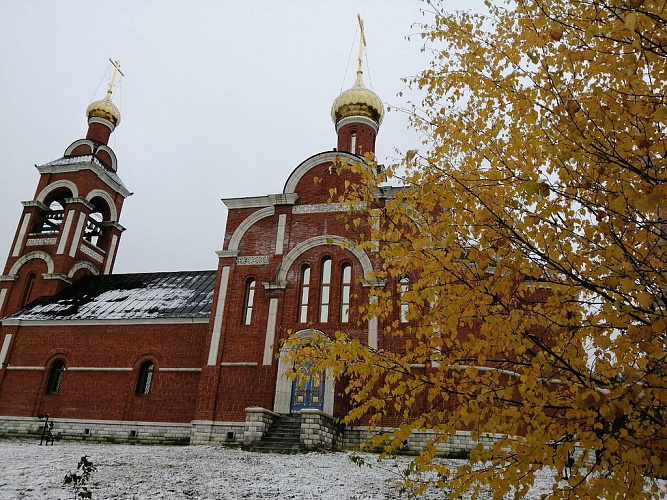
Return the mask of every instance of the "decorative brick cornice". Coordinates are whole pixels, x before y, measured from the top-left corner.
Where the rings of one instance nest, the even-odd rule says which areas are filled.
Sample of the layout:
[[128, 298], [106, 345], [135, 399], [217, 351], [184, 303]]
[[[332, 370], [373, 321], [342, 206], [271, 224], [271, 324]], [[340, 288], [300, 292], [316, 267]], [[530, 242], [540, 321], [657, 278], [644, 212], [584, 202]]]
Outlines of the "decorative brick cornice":
[[66, 275], [61, 273], [45, 273], [41, 276], [46, 280], [59, 280], [64, 282], [68, 284], [72, 284], [72, 279]]
[[279, 205], [293, 205], [298, 198], [298, 194], [294, 193], [281, 193], [257, 197], [229, 198], [222, 199], [223, 203], [227, 206], [228, 209], [256, 208], [267, 207]]
[[118, 230], [119, 232], [123, 232], [127, 229], [126, 228], [117, 222], [111, 221], [104, 221], [99, 224], [102, 226], [108, 228], [112, 228]]
[[375, 189], [373, 194], [376, 199], [391, 199], [395, 197], [397, 192], [405, 189], [404, 187], [398, 186], [382, 186]]
[[95, 210], [95, 206], [89, 201], [86, 198], [82, 197], [73, 197], [69, 198], [65, 198], [66, 205], [67, 204], [80, 204], [82, 205], [91, 211]]
[[48, 211], [49, 207], [43, 203], [39, 201], [35, 200], [30, 200], [32, 201], [23, 201], [21, 202], [24, 207], [36, 207], [43, 211]]
[[112, 170], [107, 170], [100, 162], [97, 158], [91, 155], [84, 155], [73, 157], [61, 158], [43, 165], [34, 165], [40, 174], [46, 174], [76, 172], [84, 170], [89, 170], [95, 173], [99, 179], [124, 197], [133, 195], [122, 183], [115, 172]]
[[216, 251], [216, 255], [220, 258], [229, 258], [234, 257], [234, 258], [238, 256], [239, 252], [238, 250], [218, 250], [220, 251]]
[[285, 281], [277, 281], [275, 282], [263, 282], [262, 284], [266, 291], [267, 290], [283, 290], [287, 288], [287, 282]]
[[362, 282], [362, 286], [367, 287], [383, 287], [386, 285], [387, 281], [388, 280], [380, 278], [377, 278], [373, 279], [365, 280]]

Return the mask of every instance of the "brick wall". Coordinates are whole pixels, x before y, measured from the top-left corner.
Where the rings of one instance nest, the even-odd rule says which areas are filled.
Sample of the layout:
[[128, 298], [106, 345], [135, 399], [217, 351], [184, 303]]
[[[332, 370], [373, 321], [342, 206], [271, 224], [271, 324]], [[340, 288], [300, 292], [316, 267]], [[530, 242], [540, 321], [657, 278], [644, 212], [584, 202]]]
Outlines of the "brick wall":
[[[13, 346], [7, 361], [7, 367], [1, 370], [0, 413], [6, 415], [35, 416], [39, 413], [48, 413], [59, 418], [129, 420], [139, 420], [173, 422], [188, 422], [193, 419], [202, 355], [202, 344], [208, 330], [207, 323], [183, 323], [166, 325], [104, 325], [35, 327], [25, 326], [11, 330], [14, 334]], [[150, 395], [135, 395], [139, 361], [150, 358], [156, 365]], [[50, 365], [56, 359], [65, 359], [66, 365], [60, 392], [56, 394], [45, 394], [45, 388]], [[11, 327], [2, 327], [1, 332], [8, 331]]]

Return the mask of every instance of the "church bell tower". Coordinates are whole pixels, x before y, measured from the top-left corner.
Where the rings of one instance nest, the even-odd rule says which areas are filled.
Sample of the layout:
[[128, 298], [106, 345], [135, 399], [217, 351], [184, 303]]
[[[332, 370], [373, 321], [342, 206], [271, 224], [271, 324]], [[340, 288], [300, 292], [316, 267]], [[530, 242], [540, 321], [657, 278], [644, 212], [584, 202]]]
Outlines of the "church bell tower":
[[38, 297], [55, 294], [85, 274], [111, 274], [123, 228], [118, 222], [124, 199], [131, 194], [118, 176], [116, 155], [108, 145], [110, 135], [120, 123], [120, 112], [111, 100], [117, 78], [123, 75], [118, 61], [112, 61], [113, 72], [105, 98], [90, 104], [87, 109], [88, 131], [85, 138], [74, 141], [65, 151], [63, 157], [36, 167], [40, 176], [33, 199], [22, 202], [23, 210], [0, 281], [0, 318], [12, 313]]

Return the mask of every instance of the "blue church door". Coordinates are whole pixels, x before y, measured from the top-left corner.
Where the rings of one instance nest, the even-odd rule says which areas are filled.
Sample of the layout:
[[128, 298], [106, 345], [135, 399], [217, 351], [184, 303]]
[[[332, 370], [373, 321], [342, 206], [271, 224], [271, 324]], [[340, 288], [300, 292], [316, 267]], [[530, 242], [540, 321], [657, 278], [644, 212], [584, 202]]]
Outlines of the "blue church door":
[[305, 409], [314, 409], [323, 410], [324, 404], [324, 388], [325, 384], [323, 372], [313, 373], [309, 379], [307, 379], [308, 373], [307, 367], [302, 367], [301, 372], [292, 383], [292, 390], [290, 410], [293, 412]]

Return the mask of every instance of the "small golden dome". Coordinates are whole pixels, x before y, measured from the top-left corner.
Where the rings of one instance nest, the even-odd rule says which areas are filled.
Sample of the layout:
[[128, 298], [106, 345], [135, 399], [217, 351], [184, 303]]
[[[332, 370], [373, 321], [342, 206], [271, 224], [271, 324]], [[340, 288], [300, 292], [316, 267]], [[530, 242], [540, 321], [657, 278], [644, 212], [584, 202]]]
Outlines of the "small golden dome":
[[99, 101], [92, 102], [87, 108], [86, 113], [88, 118], [99, 118], [108, 121], [115, 127], [119, 125], [121, 116], [120, 117], [120, 112], [111, 100], [110, 93], [105, 98]]
[[343, 118], [354, 116], [361, 116], [369, 118], [375, 121], [380, 125], [384, 115], [384, 108], [381, 100], [379, 96], [364, 86], [362, 76], [361, 70], [357, 70], [357, 78], [353, 87], [340, 94], [333, 103], [331, 113], [332, 119], [336, 125]]

